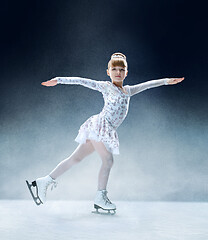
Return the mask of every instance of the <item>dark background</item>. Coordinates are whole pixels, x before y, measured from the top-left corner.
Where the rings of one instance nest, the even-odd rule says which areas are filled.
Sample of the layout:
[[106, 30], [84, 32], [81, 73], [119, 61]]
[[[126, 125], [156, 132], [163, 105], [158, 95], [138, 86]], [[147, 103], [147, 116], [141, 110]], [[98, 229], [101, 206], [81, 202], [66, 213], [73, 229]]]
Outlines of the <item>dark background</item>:
[[[112, 53], [120, 51], [127, 56], [129, 74], [125, 81], [130, 85], [153, 79], [168, 77], [186, 77], [182, 83], [174, 86], [166, 86], [146, 91], [139, 96], [135, 96], [131, 101], [129, 115], [125, 121], [119, 135], [121, 143], [121, 156], [117, 157], [117, 166], [112, 174], [112, 182], [109, 186], [116, 197], [123, 199], [160, 200], [181, 200], [202, 201], [207, 199], [207, 133], [208, 113], [207, 108], [208, 92], [207, 70], [208, 38], [207, 29], [208, 17], [205, 1], [159, 0], [123, 1], [98, 1], [94, 0], [52, 1], [1, 1], [0, 15], [1, 25], [1, 53], [0, 64], [1, 70], [0, 135], [0, 166], [1, 180], [0, 198], [27, 198], [24, 187], [9, 190], [8, 185], [22, 185], [26, 178], [34, 178], [46, 174], [63, 158], [69, 155], [77, 145], [74, 141], [79, 127], [88, 117], [99, 112], [103, 105], [102, 97], [98, 93], [80, 86], [58, 86], [49, 88], [41, 86], [40, 83], [56, 76], [77, 76], [100, 80], [109, 80], [106, 74], [107, 64]], [[88, 178], [92, 167], [96, 175], [98, 170], [91, 158], [81, 169], [87, 169], [81, 180], [78, 170], [74, 172], [77, 183], [72, 192], [74, 197], [92, 197], [84, 192], [81, 196], [76, 186], [94, 190], [88, 186], [96, 180]], [[128, 188], [127, 194], [120, 193], [121, 186]], [[145, 194], [136, 194], [138, 189]], [[61, 199], [68, 195], [59, 194]], [[122, 177], [122, 170], [126, 175]]]

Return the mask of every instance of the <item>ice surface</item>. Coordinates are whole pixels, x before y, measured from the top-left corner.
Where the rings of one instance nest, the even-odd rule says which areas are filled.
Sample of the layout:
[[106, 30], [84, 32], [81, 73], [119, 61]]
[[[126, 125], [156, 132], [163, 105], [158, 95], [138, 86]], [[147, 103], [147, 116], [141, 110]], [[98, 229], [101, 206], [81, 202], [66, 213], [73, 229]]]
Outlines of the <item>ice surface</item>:
[[45, 205], [37, 206], [33, 201], [13, 200], [0, 200], [0, 236], [1, 240], [28, 240], [32, 239], [55, 240], [87, 239], [112, 240], [135, 240], [204, 240], [208, 239], [208, 203], [178, 202], [115, 202], [117, 206], [117, 214], [112, 216], [98, 215], [91, 213], [93, 209], [93, 202], [89, 201], [48, 201]]

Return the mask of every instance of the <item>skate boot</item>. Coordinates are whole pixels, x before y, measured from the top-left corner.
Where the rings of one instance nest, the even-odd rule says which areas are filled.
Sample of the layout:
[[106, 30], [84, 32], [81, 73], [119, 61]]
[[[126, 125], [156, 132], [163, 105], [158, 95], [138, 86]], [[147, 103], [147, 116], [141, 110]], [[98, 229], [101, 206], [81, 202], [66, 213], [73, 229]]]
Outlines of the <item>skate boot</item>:
[[[48, 175], [47, 176], [40, 178], [37, 179], [30, 184], [26, 179], [26, 182], [28, 187], [33, 198], [33, 199], [37, 205], [39, 205], [45, 203], [46, 199], [46, 195], [48, 187], [52, 184], [51, 189], [52, 191], [54, 186], [55, 187], [57, 186], [57, 182]], [[36, 197], [34, 194], [31, 188], [34, 187], [36, 188]]]
[[101, 191], [97, 191], [96, 196], [94, 202], [94, 207], [96, 210], [97, 211], [92, 213], [98, 213], [102, 214], [102, 212], [99, 212], [98, 209], [101, 209], [105, 211], [105, 213], [104, 211], [105, 215], [107, 210], [107, 214], [115, 214], [116, 207], [115, 204], [114, 204], [108, 199], [107, 194], [108, 192], [105, 190], [99, 190]]

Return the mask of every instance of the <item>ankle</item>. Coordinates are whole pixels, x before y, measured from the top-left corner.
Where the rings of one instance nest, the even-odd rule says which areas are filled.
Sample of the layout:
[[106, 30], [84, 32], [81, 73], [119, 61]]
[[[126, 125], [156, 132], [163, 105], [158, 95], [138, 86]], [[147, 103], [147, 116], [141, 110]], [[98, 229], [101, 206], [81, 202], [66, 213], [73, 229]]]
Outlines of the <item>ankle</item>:
[[52, 180], [56, 180], [56, 178], [51, 176], [52, 175], [46, 175], [49, 176]]

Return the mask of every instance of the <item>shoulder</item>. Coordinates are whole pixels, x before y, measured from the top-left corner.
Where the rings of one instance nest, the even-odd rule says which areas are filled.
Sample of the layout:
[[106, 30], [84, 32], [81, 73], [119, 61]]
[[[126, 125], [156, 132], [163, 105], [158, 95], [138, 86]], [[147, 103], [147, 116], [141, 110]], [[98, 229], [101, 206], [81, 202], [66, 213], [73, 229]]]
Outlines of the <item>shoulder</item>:
[[128, 85], [124, 85], [123, 87], [126, 92], [130, 95], [130, 86]]
[[103, 81], [106, 87], [112, 87], [112, 83], [109, 81]]

